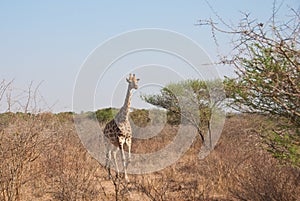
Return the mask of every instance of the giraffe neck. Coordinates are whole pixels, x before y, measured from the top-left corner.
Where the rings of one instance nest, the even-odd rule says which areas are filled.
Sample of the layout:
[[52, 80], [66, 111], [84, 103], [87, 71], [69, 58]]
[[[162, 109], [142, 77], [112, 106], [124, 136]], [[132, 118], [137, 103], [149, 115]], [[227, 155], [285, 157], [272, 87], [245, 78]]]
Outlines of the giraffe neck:
[[115, 118], [118, 124], [120, 122], [128, 121], [129, 112], [130, 108], [130, 103], [131, 95], [132, 95], [130, 87], [128, 87], [127, 93], [124, 103], [122, 107], [116, 116], [116, 118]]

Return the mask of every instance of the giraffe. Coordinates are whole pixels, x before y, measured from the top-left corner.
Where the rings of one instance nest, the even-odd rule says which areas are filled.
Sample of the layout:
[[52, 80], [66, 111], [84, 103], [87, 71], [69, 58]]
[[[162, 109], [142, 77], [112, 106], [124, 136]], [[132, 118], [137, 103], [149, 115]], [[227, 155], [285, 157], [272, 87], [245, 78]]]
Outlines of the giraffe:
[[[106, 147], [106, 167], [108, 171], [108, 177], [111, 178], [111, 174], [110, 167], [112, 162], [111, 157], [112, 151], [113, 154], [115, 165], [117, 172], [118, 177], [119, 171], [117, 161], [117, 153], [120, 148], [121, 152], [122, 162], [123, 165], [125, 178], [128, 182], [127, 170], [127, 166], [130, 161], [131, 155], [131, 147], [132, 137], [131, 126], [128, 118], [130, 110], [130, 101], [132, 93], [132, 89], [138, 89], [138, 83], [139, 79], [136, 78], [134, 73], [132, 77], [131, 73], [127, 79], [128, 85], [127, 94], [123, 105], [120, 110], [117, 114], [114, 119], [107, 123], [104, 129], [104, 136]], [[126, 163], [126, 159], [124, 149], [124, 144], [126, 144], [128, 148], [128, 160]]]

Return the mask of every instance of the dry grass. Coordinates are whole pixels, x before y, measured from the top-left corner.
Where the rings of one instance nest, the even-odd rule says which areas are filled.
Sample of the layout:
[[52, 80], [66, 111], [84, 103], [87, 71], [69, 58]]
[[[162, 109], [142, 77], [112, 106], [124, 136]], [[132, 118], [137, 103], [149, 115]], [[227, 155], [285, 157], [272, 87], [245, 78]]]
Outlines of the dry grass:
[[[173, 165], [155, 173], [140, 175], [129, 175], [130, 183], [125, 183], [122, 179], [114, 177], [108, 181], [106, 171], [85, 149], [79, 139], [72, 119], [67, 118], [63, 120], [52, 114], [48, 114], [24, 117], [18, 116], [6, 116], [3, 120], [0, 129], [0, 145], [1, 171], [0, 200], [120, 200], [300, 200], [300, 171], [294, 168], [282, 166], [266, 152], [261, 142], [259, 133], [264, 124], [264, 117], [252, 115], [235, 115], [227, 118], [220, 140], [209, 156], [202, 160], [197, 157], [201, 146], [200, 138], [196, 140], [188, 151]], [[160, 134], [148, 140], [133, 140], [133, 153], [149, 153], [160, 149], [173, 140], [179, 127], [166, 125], [162, 130]], [[92, 134], [87, 134], [91, 144], [96, 149], [92, 142], [98, 138], [93, 138]]]

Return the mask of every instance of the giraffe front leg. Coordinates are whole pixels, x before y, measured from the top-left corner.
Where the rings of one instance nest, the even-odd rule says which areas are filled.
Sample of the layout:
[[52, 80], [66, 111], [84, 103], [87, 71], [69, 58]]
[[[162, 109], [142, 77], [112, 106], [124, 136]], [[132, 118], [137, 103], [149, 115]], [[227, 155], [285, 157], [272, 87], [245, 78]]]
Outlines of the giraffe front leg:
[[121, 150], [121, 155], [123, 167], [125, 178], [127, 182], [128, 180], [126, 165], [126, 159], [124, 151], [124, 145], [126, 142], [126, 141], [125, 137], [121, 136], [119, 138], [119, 147]]
[[128, 181], [127, 171], [126, 160], [124, 151], [124, 147], [122, 144], [121, 148], [121, 152], [123, 165], [124, 171], [125, 180]]
[[132, 143], [131, 138], [127, 138], [126, 140], [126, 144], [128, 147], [128, 159], [127, 166], [131, 161], [131, 145]]

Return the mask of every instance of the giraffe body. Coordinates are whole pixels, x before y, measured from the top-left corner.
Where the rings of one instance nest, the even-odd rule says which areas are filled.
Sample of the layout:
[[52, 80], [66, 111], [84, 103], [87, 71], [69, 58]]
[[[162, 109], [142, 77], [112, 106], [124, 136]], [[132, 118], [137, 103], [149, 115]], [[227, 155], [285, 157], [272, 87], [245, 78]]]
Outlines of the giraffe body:
[[[119, 175], [119, 170], [117, 162], [117, 152], [121, 149], [121, 154], [123, 167], [126, 181], [128, 180], [126, 168], [130, 160], [131, 154], [131, 147], [132, 135], [131, 126], [128, 117], [129, 117], [130, 107], [131, 89], [138, 89], [137, 83], [140, 79], [136, 79], [135, 75], [131, 76], [131, 73], [129, 79], [126, 79], [129, 84], [128, 87], [127, 93], [124, 104], [114, 119], [107, 123], [104, 129], [105, 142], [106, 146], [106, 166], [108, 170], [108, 176], [111, 177], [110, 167], [112, 162], [112, 158], [111, 156], [113, 152], [114, 161], [117, 172]], [[124, 145], [126, 145], [128, 149], [128, 157], [126, 161], [126, 158], [124, 149]]]

